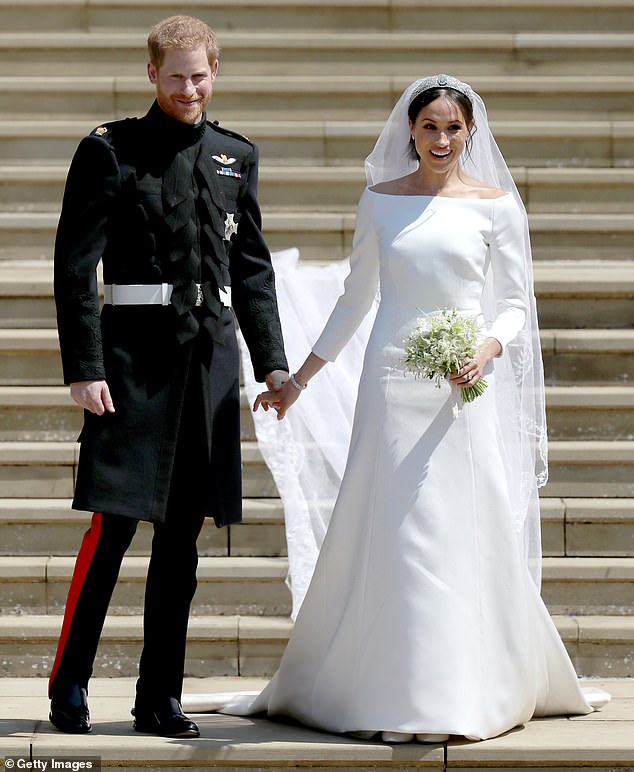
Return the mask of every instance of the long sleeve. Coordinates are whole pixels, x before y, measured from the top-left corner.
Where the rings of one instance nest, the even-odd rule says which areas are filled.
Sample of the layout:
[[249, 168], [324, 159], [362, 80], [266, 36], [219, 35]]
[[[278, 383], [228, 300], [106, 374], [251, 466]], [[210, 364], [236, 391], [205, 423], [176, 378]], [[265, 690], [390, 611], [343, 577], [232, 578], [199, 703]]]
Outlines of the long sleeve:
[[366, 189], [362, 195], [358, 205], [352, 251], [350, 257], [350, 270], [344, 284], [344, 290], [337, 302], [318, 340], [313, 347], [313, 353], [326, 361], [334, 361], [339, 353], [355, 332], [370, 309], [377, 292], [379, 281], [379, 257], [378, 240], [373, 217], [372, 198]]
[[285, 354], [275, 289], [275, 280], [270, 253], [261, 232], [261, 215], [257, 200], [258, 160], [257, 149], [254, 145], [248, 172], [248, 179], [243, 195], [239, 201], [241, 216], [235, 241], [232, 247], [230, 263], [232, 290], [232, 303], [252, 359], [256, 380], [263, 381], [267, 373], [277, 369], [288, 370]]
[[490, 257], [495, 299], [495, 317], [487, 332], [488, 335], [497, 339], [504, 349], [517, 335], [525, 324], [527, 305], [527, 293], [524, 256], [525, 242], [524, 224], [522, 214], [512, 197], [508, 195], [495, 200], [494, 213], [490, 243]]
[[96, 269], [107, 241], [107, 224], [114, 200], [120, 190], [120, 176], [117, 161], [109, 145], [99, 137], [92, 135], [83, 139], [77, 149], [69, 170], [55, 244], [54, 263], [54, 286], [60, 344], [65, 383], [105, 377], [102, 348]]

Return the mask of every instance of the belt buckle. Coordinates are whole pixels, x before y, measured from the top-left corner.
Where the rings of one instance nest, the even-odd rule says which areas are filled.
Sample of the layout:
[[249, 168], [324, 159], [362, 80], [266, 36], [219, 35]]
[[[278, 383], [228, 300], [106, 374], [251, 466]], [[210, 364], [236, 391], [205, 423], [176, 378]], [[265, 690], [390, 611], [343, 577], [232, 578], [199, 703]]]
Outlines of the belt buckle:
[[197, 292], [195, 303], [195, 306], [201, 306], [203, 303], [204, 298], [203, 294], [202, 285], [200, 284], [196, 284]]

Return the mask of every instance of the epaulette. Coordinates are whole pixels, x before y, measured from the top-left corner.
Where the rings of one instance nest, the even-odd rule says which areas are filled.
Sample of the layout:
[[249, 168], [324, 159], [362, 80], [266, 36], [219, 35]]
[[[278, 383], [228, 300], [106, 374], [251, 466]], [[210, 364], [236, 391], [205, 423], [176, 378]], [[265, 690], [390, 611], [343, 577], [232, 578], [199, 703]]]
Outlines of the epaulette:
[[208, 121], [208, 125], [213, 129], [221, 133], [243, 142], [245, 142], [252, 146], [254, 144], [249, 138], [244, 135], [232, 130], [226, 128], [219, 125], [218, 121]]
[[114, 139], [114, 134], [118, 134], [121, 130], [125, 131], [132, 128], [138, 122], [138, 118], [129, 118], [105, 123], [93, 129], [88, 136], [96, 136], [108, 140]]
[[107, 135], [110, 131], [111, 133], [111, 129], [112, 123], [107, 123], [99, 126], [95, 128], [90, 132], [89, 136], [94, 136], [103, 137]]

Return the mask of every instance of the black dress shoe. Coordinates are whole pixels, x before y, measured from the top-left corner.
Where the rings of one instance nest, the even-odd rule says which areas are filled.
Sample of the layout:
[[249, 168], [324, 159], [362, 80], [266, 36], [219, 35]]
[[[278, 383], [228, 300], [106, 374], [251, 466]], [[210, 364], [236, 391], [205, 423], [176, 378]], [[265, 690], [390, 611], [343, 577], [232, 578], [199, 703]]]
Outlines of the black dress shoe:
[[197, 724], [189, 719], [183, 712], [179, 701], [174, 698], [167, 698], [149, 704], [138, 699], [132, 711], [134, 717], [133, 728], [137, 731], [157, 734], [166, 737], [200, 737], [200, 732]]
[[49, 718], [52, 724], [62, 732], [82, 734], [90, 732], [91, 728], [86, 689], [75, 684], [66, 687], [56, 688], [51, 694], [51, 708]]

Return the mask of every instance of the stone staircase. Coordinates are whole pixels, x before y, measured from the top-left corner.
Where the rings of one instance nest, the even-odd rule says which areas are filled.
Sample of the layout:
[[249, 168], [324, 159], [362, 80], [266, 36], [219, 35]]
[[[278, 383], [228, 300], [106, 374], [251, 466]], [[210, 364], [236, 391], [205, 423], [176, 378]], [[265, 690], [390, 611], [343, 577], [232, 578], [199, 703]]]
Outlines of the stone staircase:
[[[208, 20], [218, 33], [224, 54], [211, 113], [227, 126], [246, 133], [259, 144], [262, 158], [260, 193], [266, 234], [272, 249], [298, 246], [304, 261], [340, 259], [349, 252], [354, 224], [354, 209], [364, 183], [362, 163], [395, 99], [413, 78], [442, 70], [469, 80], [485, 99], [496, 135], [529, 210], [548, 394], [551, 476], [543, 492], [544, 596], [578, 672], [585, 676], [634, 676], [634, 207], [634, 0], [531, 0], [279, 0], [227, 0], [213, 8], [201, 1], [179, 6], [156, 0], [0, 0], [0, 258], [0, 672], [5, 676], [45, 676], [50, 669], [75, 554], [88, 520], [70, 509], [81, 417], [62, 385], [51, 286], [52, 245], [67, 166], [78, 140], [100, 122], [145, 111], [152, 93], [144, 77], [144, 37], [151, 23], [174, 12], [189, 12]], [[191, 676], [269, 676], [275, 669], [290, 629], [282, 507], [258, 451], [248, 408], [244, 400], [245, 523], [220, 532], [209, 524], [201, 537], [200, 581], [191, 625], [187, 669]], [[140, 646], [143, 581], [151, 529], [143, 524], [126, 558], [94, 670], [100, 676], [134, 676]]]

